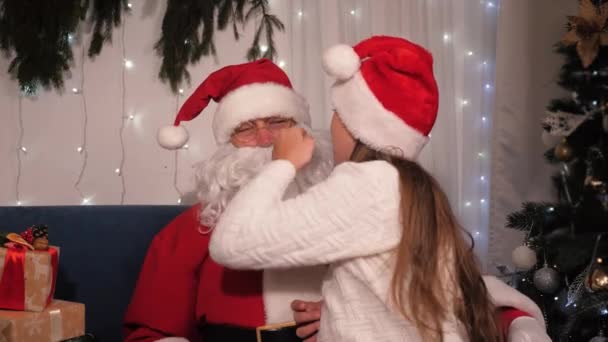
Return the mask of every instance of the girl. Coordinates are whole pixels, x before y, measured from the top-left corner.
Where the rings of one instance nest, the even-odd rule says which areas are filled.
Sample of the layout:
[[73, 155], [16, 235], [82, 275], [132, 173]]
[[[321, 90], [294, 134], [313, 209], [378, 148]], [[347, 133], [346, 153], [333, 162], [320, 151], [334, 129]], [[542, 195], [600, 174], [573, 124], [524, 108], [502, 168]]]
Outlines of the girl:
[[[426, 50], [406, 40], [390, 37], [373, 37], [352, 48], [342, 45], [330, 49], [324, 59], [326, 71], [339, 79], [331, 90], [335, 110], [331, 126], [335, 162], [339, 164], [328, 179], [302, 195], [283, 202], [284, 191], [297, 171], [310, 161], [314, 146], [312, 138], [299, 128], [285, 129], [274, 144], [273, 162], [235, 196], [222, 216], [211, 239], [210, 252], [215, 261], [234, 268], [282, 268], [322, 264], [330, 264], [323, 286], [324, 303], [318, 340], [323, 341], [503, 341], [495, 319], [495, 308], [479, 270], [470, 244], [456, 220], [445, 195], [436, 181], [414, 161], [426, 143], [437, 114], [438, 93], [432, 70], [432, 57]], [[542, 322], [542, 314], [532, 302], [521, 298], [522, 308]]]

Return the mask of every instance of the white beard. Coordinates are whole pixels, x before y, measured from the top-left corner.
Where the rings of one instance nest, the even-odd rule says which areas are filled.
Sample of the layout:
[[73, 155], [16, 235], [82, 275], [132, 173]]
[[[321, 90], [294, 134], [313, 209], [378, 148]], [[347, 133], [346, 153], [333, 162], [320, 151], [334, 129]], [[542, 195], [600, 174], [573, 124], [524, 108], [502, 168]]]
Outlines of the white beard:
[[[197, 194], [199, 201], [203, 204], [200, 219], [201, 224], [212, 229], [216, 224], [229, 202], [242, 186], [246, 184], [258, 174], [264, 166], [272, 160], [272, 148], [237, 148], [229, 143], [219, 148], [208, 160], [198, 164], [196, 174]], [[286, 195], [290, 197], [303, 192], [310, 187], [324, 180], [330, 173], [333, 167], [333, 157], [331, 145], [328, 136], [320, 133], [313, 133], [315, 140], [315, 149], [311, 162], [298, 172]]]

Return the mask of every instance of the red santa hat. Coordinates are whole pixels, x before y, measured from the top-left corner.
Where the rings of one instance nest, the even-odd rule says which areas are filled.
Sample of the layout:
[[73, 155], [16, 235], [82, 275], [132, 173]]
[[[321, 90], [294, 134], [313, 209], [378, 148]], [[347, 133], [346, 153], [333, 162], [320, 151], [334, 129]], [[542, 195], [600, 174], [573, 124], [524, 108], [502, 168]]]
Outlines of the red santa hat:
[[363, 41], [353, 47], [346, 45], [338, 45], [328, 49], [323, 58], [324, 67], [327, 73], [338, 80], [332, 87], [332, 99], [334, 107], [347, 128], [356, 139], [373, 148], [407, 159], [416, 159], [425, 144], [436, 119], [438, 107], [438, 89], [433, 74], [433, 60], [431, 54], [423, 48], [405, 39], [385, 36], [376, 36]]
[[185, 102], [179, 111], [175, 120], [174, 125], [162, 127], [158, 132], [157, 138], [160, 145], [168, 149], [178, 149], [185, 145], [189, 137], [187, 129], [179, 124], [184, 121], [190, 121], [199, 115], [212, 99], [218, 103], [213, 122], [213, 132], [217, 143], [222, 144], [228, 142], [234, 129], [243, 122], [269, 116], [278, 116], [288, 118], [292, 118], [300, 124], [310, 125], [310, 118], [306, 101], [294, 91], [288, 77], [283, 70], [268, 59], [261, 59], [253, 62], [225, 67], [211, 74], [194, 92]]

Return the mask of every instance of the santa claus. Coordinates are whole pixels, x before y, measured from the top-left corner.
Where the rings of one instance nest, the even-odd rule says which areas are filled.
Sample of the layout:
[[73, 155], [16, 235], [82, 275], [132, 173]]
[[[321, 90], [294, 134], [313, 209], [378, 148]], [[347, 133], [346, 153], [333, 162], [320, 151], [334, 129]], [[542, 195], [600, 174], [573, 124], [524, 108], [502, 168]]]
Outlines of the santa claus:
[[[210, 258], [208, 250], [209, 241], [215, 225], [230, 199], [270, 161], [274, 139], [279, 130], [297, 125], [309, 130], [310, 122], [307, 102], [294, 92], [286, 74], [269, 60], [263, 59], [255, 62], [225, 67], [211, 74], [182, 106], [173, 125], [161, 128], [158, 134], [159, 143], [165, 148], [174, 149], [182, 147], [188, 139], [188, 131], [179, 123], [196, 118], [212, 100], [219, 103], [213, 119], [213, 131], [219, 148], [209, 159], [199, 165], [196, 176], [200, 203], [187, 210], [172, 221], [155, 237], [150, 246], [124, 320], [124, 334], [126, 342], [249, 341], [302, 341], [296, 335], [296, 328], [290, 322], [294, 320], [291, 304], [294, 299], [295, 320], [300, 324], [298, 332], [301, 336], [313, 336], [305, 341], [313, 341], [320, 313], [319, 306], [321, 280], [325, 272], [325, 266], [284, 270], [238, 271], [223, 267]], [[317, 147], [311, 163], [299, 172], [286, 193], [286, 197], [294, 196], [322, 180], [330, 173], [332, 166], [332, 151], [328, 138], [320, 134], [314, 134]], [[530, 335], [526, 313], [505, 306], [500, 313], [502, 324], [509, 329], [511, 341], [525, 341]]]
[[[295, 125], [310, 128], [308, 106], [304, 99], [294, 92], [286, 74], [269, 60], [263, 59], [255, 62], [225, 67], [211, 74], [195, 91], [179, 110], [174, 126], [160, 128], [158, 136], [159, 142], [165, 148], [178, 149], [188, 141], [188, 132], [180, 123], [194, 118], [213, 100], [219, 103], [213, 119], [213, 131], [219, 148], [209, 159], [199, 165], [196, 174], [200, 203], [177, 217], [155, 237], [147, 253], [124, 323], [125, 341], [256, 341], [255, 327], [294, 320], [290, 305], [293, 299], [318, 300], [324, 267], [319, 267], [259, 272], [233, 271], [216, 264], [208, 255], [207, 246], [215, 224], [231, 197], [266, 164], [271, 161], [272, 144], [276, 131]], [[319, 148], [314, 163], [300, 174], [291, 186], [289, 197], [324, 179], [332, 169], [332, 153], [327, 138], [316, 133]], [[282, 329], [273, 334], [295, 336], [295, 329]]]

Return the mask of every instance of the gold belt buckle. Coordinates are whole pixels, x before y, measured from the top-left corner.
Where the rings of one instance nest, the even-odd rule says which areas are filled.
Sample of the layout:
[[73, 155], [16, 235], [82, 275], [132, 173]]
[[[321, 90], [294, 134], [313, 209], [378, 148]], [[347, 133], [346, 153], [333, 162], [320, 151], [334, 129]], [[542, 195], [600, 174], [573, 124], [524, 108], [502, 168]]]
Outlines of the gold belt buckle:
[[262, 331], [268, 331], [279, 330], [283, 328], [296, 326], [296, 324], [293, 320], [292, 322], [287, 322], [283, 323], [273, 324], [262, 326], [257, 327], [256, 330], [256, 334], [257, 342], [264, 342], [262, 341], [262, 337], [261, 335]]

